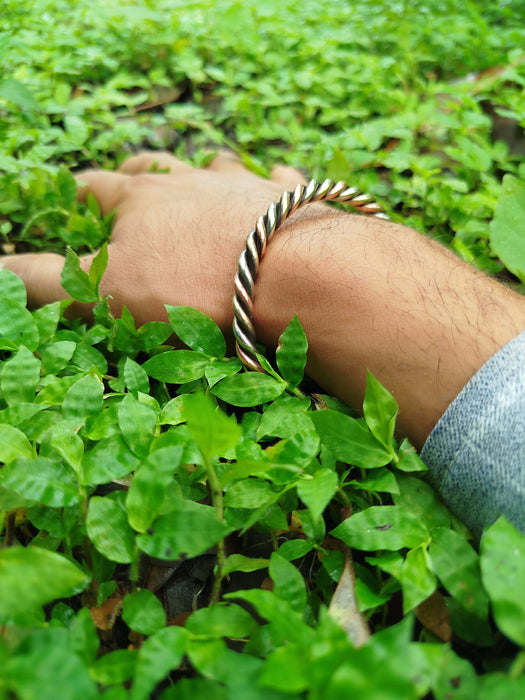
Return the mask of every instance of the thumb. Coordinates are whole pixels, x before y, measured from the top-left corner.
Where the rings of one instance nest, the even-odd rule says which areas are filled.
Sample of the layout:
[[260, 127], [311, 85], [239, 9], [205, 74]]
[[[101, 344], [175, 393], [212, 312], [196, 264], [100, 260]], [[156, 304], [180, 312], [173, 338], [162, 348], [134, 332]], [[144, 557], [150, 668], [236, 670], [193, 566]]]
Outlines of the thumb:
[[52, 253], [28, 253], [0, 257], [0, 265], [10, 270], [19, 276], [26, 286], [28, 298], [28, 306], [32, 308], [39, 307], [55, 301], [70, 298], [61, 285], [61, 274], [65, 259], [60, 255]]

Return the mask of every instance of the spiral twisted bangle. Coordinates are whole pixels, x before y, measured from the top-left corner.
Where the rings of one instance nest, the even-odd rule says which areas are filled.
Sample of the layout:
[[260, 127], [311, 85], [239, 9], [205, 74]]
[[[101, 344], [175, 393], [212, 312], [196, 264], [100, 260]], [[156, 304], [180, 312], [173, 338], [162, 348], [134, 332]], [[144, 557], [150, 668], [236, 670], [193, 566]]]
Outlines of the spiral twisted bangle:
[[235, 279], [235, 291], [233, 301], [234, 320], [233, 326], [237, 355], [247, 368], [265, 372], [256, 356], [256, 337], [253, 322], [254, 296], [254, 287], [260, 264], [270, 238], [283, 222], [304, 205], [322, 201], [342, 202], [348, 204], [361, 213], [381, 218], [388, 219], [379, 205], [368, 195], [363, 193], [356, 187], [350, 187], [343, 180], [336, 183], [327, 179], [321, 183], [311, 179], [307, 185], [298, 185], [294, 192], [284, 192], [279, 201], [271, 204], [266, 213], [257, 220], [256, 226], [247, 237], [246, 246], [239, 258], [238, 269]]

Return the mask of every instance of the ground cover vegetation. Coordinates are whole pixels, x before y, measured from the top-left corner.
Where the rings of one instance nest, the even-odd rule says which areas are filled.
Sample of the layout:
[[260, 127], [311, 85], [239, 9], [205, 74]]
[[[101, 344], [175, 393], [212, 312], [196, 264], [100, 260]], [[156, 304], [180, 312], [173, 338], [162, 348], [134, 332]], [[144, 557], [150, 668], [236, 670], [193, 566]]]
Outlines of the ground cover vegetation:
[[[229, 698], [276, 700], [291, 698], [455, 698], [497, 700], [525, 694], [525, 538], [502, 518], [486, 530], [478, 544], [441, 503], [425, 479], [425, 467], [407, 442], [395, 439], [396, 401], [369, 375], [362, 417], [303, 380], [307, 342], [298, 319], [291, 319], [268, 376], [245, 371], [236, 358], [227, 357], [225, 339], [212, 321], [196, 310], [169, 305], [166, 320], [137, 327], [129, 312], [115, 319], [99, 291], [111, 221], [102, 219], [95, 201], [77, 205], [74, 172], [83, 167], [112, 167], [140, 148], [166, 148], [201, 165], [214, 147], [234, 147], [249, 167], [262, 174], [277, 162], [288, 162], [312, 176], [349, 180], [382, 201], [389, 215], [443, 241], [465, 259], [521, 290], [525, 277], [525, 52], [525, 9], [521, 0], [462, 2], [347, 2], [119, 1], [3, 0], [0, 21], [0, 234], [3, 253], [43, 250], [67, 252], [62, 284], [74, 299], [96, 303], [93, 324], [66, 319], [67, 301], [28, 311], [23, 283], [6, 269], [0, 278], [0, 699], [106, 698], [110, 700]], [[88, 275], [79, 269], [78, 253], [101, 249]], [[176, 350], [166, 342], [174, 331], [187, 347]]]

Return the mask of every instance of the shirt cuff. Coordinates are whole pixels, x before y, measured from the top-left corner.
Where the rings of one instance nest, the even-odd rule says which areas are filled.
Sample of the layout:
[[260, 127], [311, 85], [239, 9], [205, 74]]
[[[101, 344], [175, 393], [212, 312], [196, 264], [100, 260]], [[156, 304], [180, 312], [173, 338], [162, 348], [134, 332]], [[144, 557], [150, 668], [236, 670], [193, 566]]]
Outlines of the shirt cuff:
[[525, 534], [525, 331], [506, 345], [484, 364], [447, 409], [424, 444], [420, 456], [429, 469], [430, 480], [441, 495], [445, 504], [478, 538], [484, 528], [503, 515]]

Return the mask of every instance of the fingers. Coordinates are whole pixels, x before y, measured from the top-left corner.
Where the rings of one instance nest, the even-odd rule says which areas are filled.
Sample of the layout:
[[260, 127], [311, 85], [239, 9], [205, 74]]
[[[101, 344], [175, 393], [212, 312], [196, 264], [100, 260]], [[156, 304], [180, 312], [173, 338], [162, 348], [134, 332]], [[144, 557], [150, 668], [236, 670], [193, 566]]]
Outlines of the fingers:
[[252, 174], [244, 165], [238, 155], [231, 151], [224, 150], [219, 152], [217, 156], [207, 165], [207, 169], [215, 172], [226, 173], [241, 173]]
[[158, 171], [168, 171], [172, 174], [182, 173], [193, 169], [191, 165], [180, 160], [167, 152], [151, 152], [145, 151], [125, 160], [119, 168], [119, 172], [129, 175], [141, 174]]
[[[231, 151], [221, 151], [210, 163], [206, 169], [225, 174], [241, 174], [257, 178], [242, 162], [238, 155]], [[271, 173], [271, 181], [281, 186], [283, 189], [294, 190], [298, 184], [302, 184], [306, 185], [308, 181], [300, 171], [288, 166], [275, 166]]]
[[157, 170], [168, 171], [172, 174], [180, 174], [194, 169], [190, 165], [165, 152], [144, 152], [125, 160], [117, 172], [97, 170], [87, 170], [80, 173], [76, 176], [78, 184], [78, 197], [79, 201], [85, 202], [89, 193], [93, 195], [100, 207], [102, 214], [106, 215], [118, 208], [130, 195], [131, 176], [144, 174]]
[[80, 202], [85, 202], [89, 193], [93, 195], [100, 207], [102, 215], [104, 216], [115, 210], [126, 196], [129, 183], [129, 176], [116, 172], [92, 170], [88, 170], [82, 172], [76, 176], [78, 187], [78, 198]]
[[64, 263], [64, 257], [51, 253], [30, 253], [9, 256], [3, 256], [0, 260], [0, 264], [18, 275], [24, 283], [27, 290], [29, 307], [34, 308], [69, 297], [61, 285], [61, 273]]
[[271, 172], [271, 180], [282, 185], [284, 189], [294, 190], [298, 184], [302, 184], [306, 185], [308, 181], [300, 171], [288, 166], [275, 166]]

